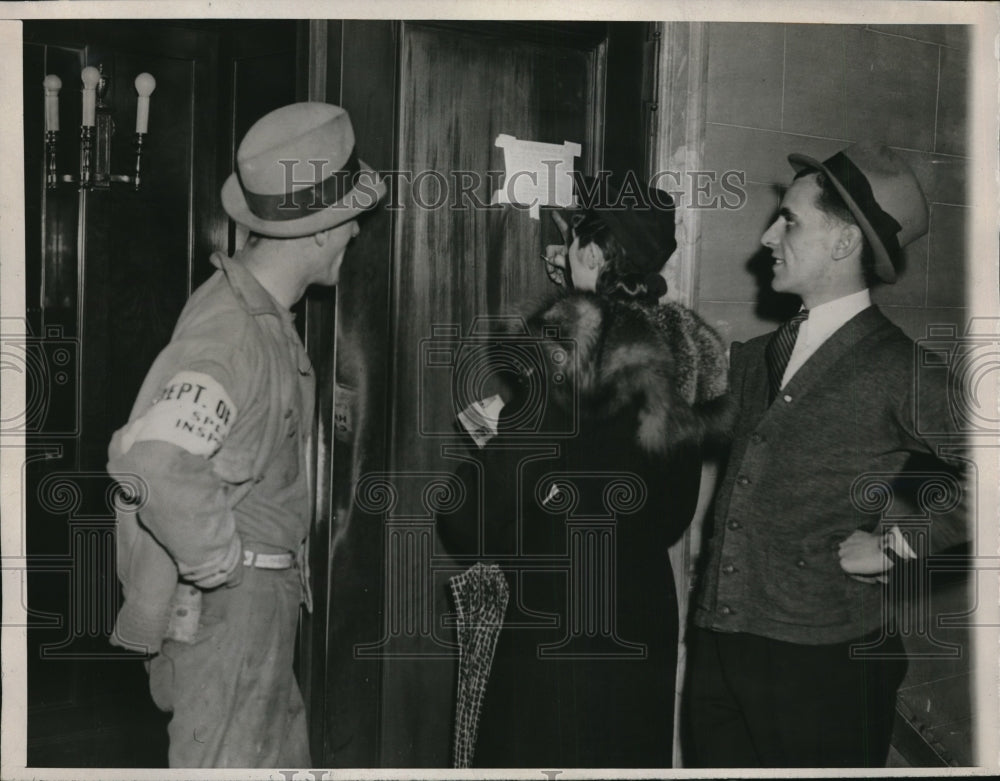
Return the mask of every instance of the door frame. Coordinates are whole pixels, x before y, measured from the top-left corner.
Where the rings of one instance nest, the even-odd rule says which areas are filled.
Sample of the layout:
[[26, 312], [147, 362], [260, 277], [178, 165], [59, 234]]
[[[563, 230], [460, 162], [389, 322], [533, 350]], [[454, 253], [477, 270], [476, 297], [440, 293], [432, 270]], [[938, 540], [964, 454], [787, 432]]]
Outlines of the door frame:
[[[653, 151], [649, 175], [653, 176], [660, 172], [669, 172], [682, 191], [677, 204], [677, 229], [678, 249], [670, 270], [671, 298], [693, 309], [697, 301], [701, 221], [701, 210], [690, 208], [691, 192], [682, 185], [691, 181], [690, 173], [705, 170], [703, 165], [705, 140], [708, 66], [708, 39], [707, 22], [662, 22], [656, 23], [653, 35], [659, 43], [655, 59], [656, 103]], [[675, 769], [683, 767], [680, 739], [681, 709], [686, 667], [686, 630], [695, 569], [702, 544], [702, 531], [717, 479], [717, 466], [706, 462], [703, 466], [698, 502], [693, 519], [681, 539], [668, 551], [675, 581], [679, 613], [681, 617], [678, 646], [673, 747], [673, 765]]]

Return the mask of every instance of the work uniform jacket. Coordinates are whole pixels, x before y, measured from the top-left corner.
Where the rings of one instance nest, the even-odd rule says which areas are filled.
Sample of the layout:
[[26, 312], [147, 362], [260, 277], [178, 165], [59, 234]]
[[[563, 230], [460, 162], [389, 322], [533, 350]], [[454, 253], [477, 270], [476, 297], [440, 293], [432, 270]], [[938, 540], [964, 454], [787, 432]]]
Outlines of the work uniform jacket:
[[117, 529], [118, 569], [125, 600], [118, 617], [112, 642], [146, 652], [158, 652], [168, 626], [171, 602], [180, 580], [197, 583], [229, 569], [229, 584], [240, 580], [243, 549], [264, 553], [299, 553], [310, 526], [306, 446], [313, 414], [314, 378], [310, 361], [294, 328], [293, 315], [279, 305], [241, 265], [216, 252], [211, 261], [220, 269], [191, 296], [179, 319], [170, 342], [154, 362], [137, 397], [127, 425], [115, 433], [110, 445], [108, 470], [137, 501], [119, 504]]
[[880, 628], [887, 617], [881, 586], [854, 580], [839, 567], [838, 544], [859, 528], [873, 533], [897, 524], [913, 550], [920, 555], [941, 551], [967, 539], [964, 489], [960, 479], [961, 461], [951, 456], [948, 465], [935, 458], [940, 444], [956, 445], [957, 408], [947, 386], [947, 361], [932, 361], [873, 305], [844, 324], [800, 367], [770, 405], [765, 350], [770, 334], [731, 346], [731, 388], [740, 405], [732, 448], [716, 500], [712, 535], [696, 603], [695, 623], [722, 632], [746, 632], [798, 644], [830, 644], [858, 639]]

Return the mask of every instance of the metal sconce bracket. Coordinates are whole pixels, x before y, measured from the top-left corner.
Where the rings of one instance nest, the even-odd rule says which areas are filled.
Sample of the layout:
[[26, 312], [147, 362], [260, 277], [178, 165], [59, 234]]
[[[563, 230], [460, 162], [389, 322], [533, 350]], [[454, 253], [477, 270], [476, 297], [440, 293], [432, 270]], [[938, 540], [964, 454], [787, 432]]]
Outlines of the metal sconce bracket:
[[149, 97], [155, 88], [155, 80], [149, 73], [142, 73], [134, 80], [138, 95], [136, 125], [133, 142], [135, 161], [134, 174], [111, 174], [111, 145], [115, 127], [110, 107], [105, 101], [109, 80], [103, 73], [103, 67], [87, 66], [80, 75], [83, 85], [83, 119], [80, 136], [80, 163], [79, 176], [65, 175], [59, 176], [56, 156], [58, 145], [58, 97], [61, 81], [56, 75], [47, 75], [42, 83], [45, 89], [46, 149], [46, 188], [55, 189], [62, 183], [77, 184], [81, 190], [108, 189], [112, 183], [131, 184], [136, 191], [141, 185], [142, 160], [148, 124]]

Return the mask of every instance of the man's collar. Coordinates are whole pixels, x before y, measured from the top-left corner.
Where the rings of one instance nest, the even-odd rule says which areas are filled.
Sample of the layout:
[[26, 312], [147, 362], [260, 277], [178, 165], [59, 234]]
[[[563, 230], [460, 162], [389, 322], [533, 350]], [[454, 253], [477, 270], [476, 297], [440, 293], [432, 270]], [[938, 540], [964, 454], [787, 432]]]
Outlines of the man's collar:
[[222, 252], [214, 252], [210, 257], [210, 262], [225, 274], [230, 286], [249, 314], [254, 315], [271, 314], [286, 319], [292, 318], [292, 314], [287, 310], [282, 308], [252, 274], [239, 262], [227, 256]]
[[860, 291], [826, 302], [809, 310], [809, 317], [806, 323], [806, 338], [811, 344], [817, 339], [822, 341], [848, 321], [872, 304], [869, 290], [865, 288]]

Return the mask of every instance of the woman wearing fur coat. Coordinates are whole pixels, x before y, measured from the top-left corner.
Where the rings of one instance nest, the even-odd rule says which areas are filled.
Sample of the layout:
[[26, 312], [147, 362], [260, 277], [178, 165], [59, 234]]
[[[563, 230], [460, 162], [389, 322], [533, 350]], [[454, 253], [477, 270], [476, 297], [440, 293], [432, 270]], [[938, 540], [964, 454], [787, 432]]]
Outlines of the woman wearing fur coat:
[[679, 612], [667, 548], [683, 534], [696, 508], [703, 455], [722, 441], [727, 427], [726, 358], [722, 341], [695, 313], [677, 303], [658, 303], [667, 286], [659, 272], [675, 248], [673, 202], [665, 192], [650, 189], [647, 208], [612, 209], [595, 207], [576, 213], [565, 228], [566, 246], [548, 248], [547, 258], [566, 272], [566, 285], [525, 319], [541, 360], [517, 372], [503, 359], [509, 394], [499, 419], [497, 436], [469, 456], [459, 472], [465, 488], [465, 503], [438, 521], [440, 535], [450, 553], [461, 562], [486, 561], [498, 563], [509, 587], [509, 600], [484, 691], [472, 763], [478, 767], [670, 767]]

